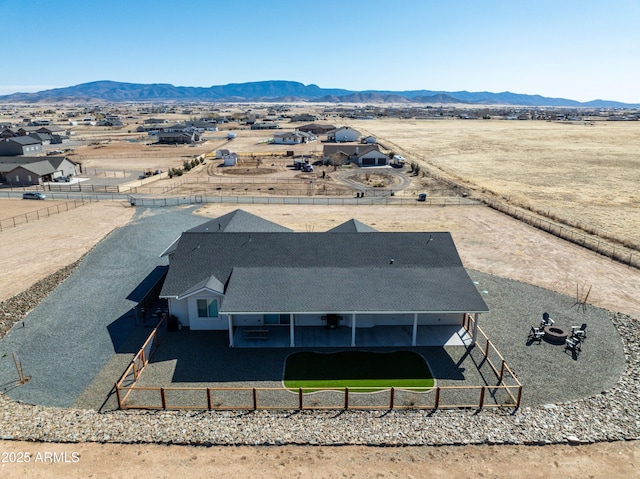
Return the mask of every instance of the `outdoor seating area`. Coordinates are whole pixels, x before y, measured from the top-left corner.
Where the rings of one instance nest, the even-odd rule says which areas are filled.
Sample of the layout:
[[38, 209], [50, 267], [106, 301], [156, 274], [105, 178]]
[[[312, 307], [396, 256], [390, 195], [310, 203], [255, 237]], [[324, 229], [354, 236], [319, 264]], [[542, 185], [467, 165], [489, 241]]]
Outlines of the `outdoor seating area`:
[[548, 343], [558, 345], [564, 345], [564, 351], [572, 353], [572, 357], [577, 360], [578, 356], [582, 349], [582, 344], [586, 338], [587, 323], [584, 323], [580, 326], [572, 326], [570, 333], [558, 326], [554, 326], [555, 322], [546, 311], [542, 316], [539, 327], [531, 326], [527, 340], [527, 344], [530, 345], [534, 343], [541, 344], [543, 339]]

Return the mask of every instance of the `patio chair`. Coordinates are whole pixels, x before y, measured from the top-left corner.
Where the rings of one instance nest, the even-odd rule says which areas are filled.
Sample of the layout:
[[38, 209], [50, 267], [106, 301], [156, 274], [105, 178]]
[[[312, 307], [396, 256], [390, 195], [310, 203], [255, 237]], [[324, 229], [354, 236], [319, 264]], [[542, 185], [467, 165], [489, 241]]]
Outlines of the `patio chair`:
[[528, 337], [528, 341], [532, 343], [532, 342], [536, 341], [540, 343], [544, 336], [544, 331], [540, 328], [535, 327], [531, 327], [530, 332]]
[[581, 350], [581, 342], [579, 339], [575, 338], [571, 337], [573, 338], [567, 338], [565, 344], [565, 352], [568, 350], [572, 352], [575, 358], [577, 355]]
[[579, 339], [582, 343], [586, 338], [586, 334], [587, 324], [583, 323], [580, 327], [576, 326], [572, 326], [571, 331], [572, 338], [574, 338]]
[[551, 318], [547, 312], [544, 312], [540, 323], [540, 328], [548, 327], [549, 326], [553, 326], [553, 325], [555, 321]]

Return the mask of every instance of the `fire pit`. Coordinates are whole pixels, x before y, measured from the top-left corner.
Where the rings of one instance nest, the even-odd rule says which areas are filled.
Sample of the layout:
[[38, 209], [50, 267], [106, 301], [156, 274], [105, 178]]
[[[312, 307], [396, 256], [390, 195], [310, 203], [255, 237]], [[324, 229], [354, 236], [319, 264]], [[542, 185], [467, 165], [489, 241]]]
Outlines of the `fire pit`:
[[569, 332], [559, 327], [555, 326], [545, 326], [544, 329], [544, 340], [552, 344], [564, 344], [566, 340], [569, 335]]

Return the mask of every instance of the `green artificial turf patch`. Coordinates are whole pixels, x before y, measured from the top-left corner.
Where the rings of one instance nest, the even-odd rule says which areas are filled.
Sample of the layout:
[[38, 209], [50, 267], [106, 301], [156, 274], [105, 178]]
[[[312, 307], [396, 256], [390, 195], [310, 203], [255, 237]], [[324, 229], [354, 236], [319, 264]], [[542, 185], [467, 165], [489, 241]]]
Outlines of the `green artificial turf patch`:
[[317, 390], [332, 388], [365, 388], [354, 392], [371, 392], [393, 387], [410, 389], [431, 387], [435, 384], [430, 370], [422, 355], [409, 351], [398, 351], [386, 353], [378, 353], [366, 351], [344, 351], [333, 353], [299, 352], [289, 355], [286, 360], [284, 383], [285, 387], [293, 389], [306, 388]]

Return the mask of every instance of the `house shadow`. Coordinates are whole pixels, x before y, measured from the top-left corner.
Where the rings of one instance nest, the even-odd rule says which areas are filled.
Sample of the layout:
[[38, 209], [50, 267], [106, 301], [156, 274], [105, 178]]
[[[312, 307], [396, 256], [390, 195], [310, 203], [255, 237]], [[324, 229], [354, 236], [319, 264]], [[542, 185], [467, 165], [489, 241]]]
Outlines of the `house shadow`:
[[243, 349], [228, 348], [228, 331], [183, 331], [167, 332], [161, 344], [152, 357], [148, 366], [152, 368], [160, 363], [174, 362], [175, 366], [170, 382], [175, 383], [215, 383], [269, 381], [281, 381], [284, 361], [293, 350], [289, 348]]
[[[288, 355], [303, 350], [320, 350], [325, 353], [353, 349], [350, 348], [229, 348], [228, 344], [229, 340], [227, 331], [197, 331], [183, 330], [167, 332], [160, 345], [151, 358], [148, 368], [162, 371], [161, 376], [171, 375], [163, 380], [163, 384], [174, 383], [229, 383], [280, 382], [283, 377], [283, 369]], [[388, 350], [409, 349], [417, 352], [425, 358], [435, 379], [456, 382], [463, 382], [468, 379], [464, 366], [468, 366], [468, 349], [463, 347], [420, 347], [418, 348], [376, 348], [377, 351]]]
[[463, 381], [466, 379], [465, 372], [466, 368], [462, 366], [469, 355], [469, 349], [465, 347], [460, 347], [456, 346], [445, 349], [445, 347], [429, 347], [421, 348], [421, 352], [426, 359], [431, 370], [433, 377], [437, 380]]
[[150, 332], [152, 327], [156, 325], [160, 318], [152, 317], [154, 307], [159, 301], [158, 296], [169, 266], [156, 266], [135, 288], [125, 299], [138, 303], [135, 306], [109, 324], [107, 328], [115, 353], [136, 353]]

